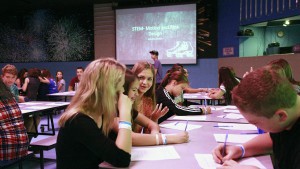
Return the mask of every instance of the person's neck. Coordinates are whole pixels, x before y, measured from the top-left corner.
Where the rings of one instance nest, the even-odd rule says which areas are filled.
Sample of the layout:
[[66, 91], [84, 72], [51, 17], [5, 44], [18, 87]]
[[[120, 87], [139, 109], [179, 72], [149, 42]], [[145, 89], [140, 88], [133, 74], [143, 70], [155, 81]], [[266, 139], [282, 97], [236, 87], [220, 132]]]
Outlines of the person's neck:
[[164, 89], [167, 90], [172, 96], [172, 85], [169, 84], [165, 86]]
[[300, 97], [298, 94], [297, 97], [296, 101], [295, 106], [294, 105], [292, 109], [291, 107], [291, 112], [295, 112], [295, 114], [291, 114], [291, 116], [294, 116], [294, 119], [293, 117], [289, 125], [286, 129], [286, 130], [290, 130], [299, 119], [300, 117]]

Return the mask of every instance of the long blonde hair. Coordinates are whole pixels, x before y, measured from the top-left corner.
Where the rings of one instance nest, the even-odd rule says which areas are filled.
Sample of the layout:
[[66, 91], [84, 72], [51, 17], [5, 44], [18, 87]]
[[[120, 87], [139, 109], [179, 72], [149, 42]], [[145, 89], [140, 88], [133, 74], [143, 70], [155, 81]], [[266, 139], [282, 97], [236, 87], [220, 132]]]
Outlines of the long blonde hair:
[[104, 59], [99, 59], [92, 62], [88, 65], [84, 72], [79, 86], [74, 97], [72, 98], [71, 102], [66, 111], [59, 119], [59, 126], [63, 127], [68, 119], [72, 118], [76, 114], [79, 112], [90, 116], [94, 116], [98, 117], [102, 116], [102, 129], [103, 133], [107, 136], [109, 132], [115, 116], [116, 116], [117, 110], [116, 106], [119, 92], [117, 87], [125, 77], [125, 73], [126, 67], [115, 60], [110, 58]]

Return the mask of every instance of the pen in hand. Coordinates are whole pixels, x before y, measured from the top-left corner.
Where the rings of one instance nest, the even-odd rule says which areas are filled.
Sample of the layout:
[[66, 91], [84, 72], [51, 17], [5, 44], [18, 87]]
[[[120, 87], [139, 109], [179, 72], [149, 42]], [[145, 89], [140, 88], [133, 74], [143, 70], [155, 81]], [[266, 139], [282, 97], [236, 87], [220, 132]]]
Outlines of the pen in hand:
[[225, 156], [226, 148], [227, 141], [228, 137], [228, 133], [227, 131], [225, 138], [224, 144], [222, 152], [222, 157], [224, 157]]
[[187, 129], [188, 123], [188, 119], [186, 122], [185, 130], [184, 131], [188, 130]]

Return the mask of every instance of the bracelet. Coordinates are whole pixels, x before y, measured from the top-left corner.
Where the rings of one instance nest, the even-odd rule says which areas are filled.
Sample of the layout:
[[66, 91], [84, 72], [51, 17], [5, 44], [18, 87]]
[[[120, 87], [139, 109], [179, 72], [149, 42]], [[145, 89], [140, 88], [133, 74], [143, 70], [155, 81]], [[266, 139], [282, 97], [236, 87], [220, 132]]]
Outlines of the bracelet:
[[125, 129], [132, 130], [132, 129], [131, 125], [126, 124], [122, 123], [119, 123], [119, 129]]
[[166, 134], [161, 134], [162, 140], [164, 145], [168, 144], [167, 143], [167, 139], [165, 135]]
[[132, 125], [131, 122], [125, 121], [119, 121], [119, 124], [126, 124], [131, 126]]
[[159, 137], [157, 132], [155, 136], [156, 138], [156, 145], [159, 145]]
[[241, 145], [235, 145], [241, 148], [242, 154], [240, 158], [243, 158], [245, 154], [245, 150], [244, 146], [240, 144]]

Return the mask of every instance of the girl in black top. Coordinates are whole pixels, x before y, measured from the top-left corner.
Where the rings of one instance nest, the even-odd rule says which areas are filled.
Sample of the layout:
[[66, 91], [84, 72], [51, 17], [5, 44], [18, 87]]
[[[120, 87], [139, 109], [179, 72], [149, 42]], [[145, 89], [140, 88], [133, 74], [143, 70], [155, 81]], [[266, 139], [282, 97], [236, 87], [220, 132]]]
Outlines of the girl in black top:
[[159, 123], [167, 119], [173, 115], [178, 115], [182, 116], [187, 115], [198, 115], [207, 114], [211, 112], [210, 108], [208, 107], [197, 108], [193, 108], [182, 106], [176, 103], [174, 100], [175, 97], [181, 94], [185, 87], [189, 86], [189, 84], [188, 79], [183, 70], [177, 70], [179, 71], [175, 71], [167, 73], [161, 84], [161, 85], [157, 90], [156, 92], [157, 102], [163, 104], [163, 106], [167, 106], [169, 108], [169, 112], [158, 120]]

